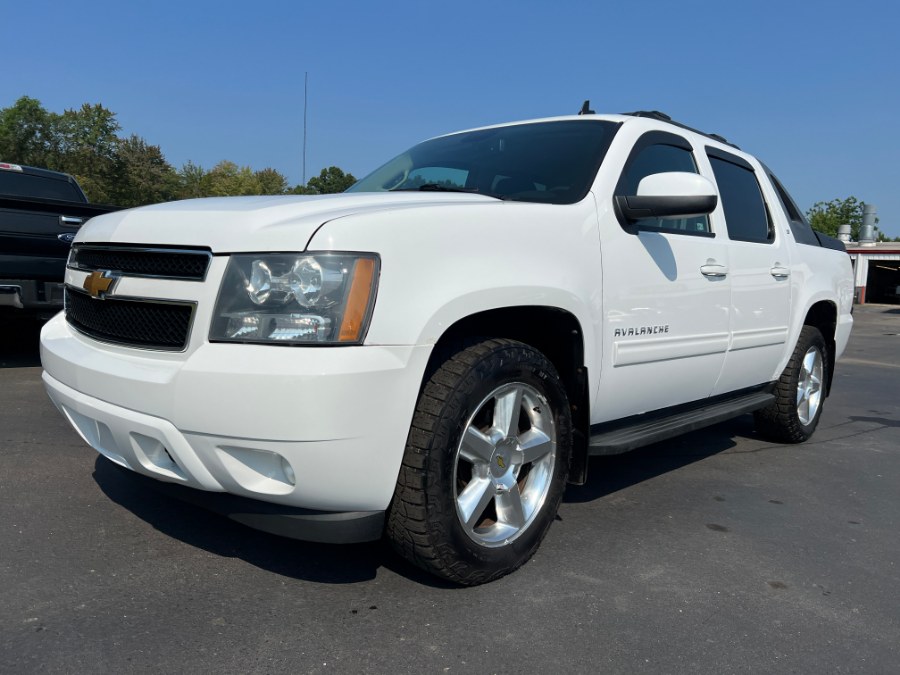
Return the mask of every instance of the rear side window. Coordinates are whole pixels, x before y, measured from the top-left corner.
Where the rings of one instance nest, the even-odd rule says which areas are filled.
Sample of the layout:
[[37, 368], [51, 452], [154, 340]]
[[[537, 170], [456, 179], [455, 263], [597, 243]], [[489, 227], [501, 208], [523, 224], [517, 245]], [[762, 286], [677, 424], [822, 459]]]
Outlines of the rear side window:
[[[686, 140], [676, 135], [663, 132], [649, 132], [640, 138], [627, 161], [616, 188], [616, 195], [627, 196], [636, 195], [639, 183], [644, 178], [654, 174], [668, 172], [679, 172], [698, 173], [691, 147]], [[638, 221], [638, 227], [642, 229], [687, 234], [705, 234], [710, 232], [708, 217], [704, 215], [689, 218], [671, 219], [646, 218]]]
[[816, 246], [821, 246], [819, 241], [809, 224], [785, 189], [774, 175], [769, 173], [769, 177], [778, 195], [782, 205], [790, 223], [792, 232], [795, 240], [799, 243]]
[[762, 194], [752, 166], [743, 159], [712, 148], [706, 148], [714, 172], [724, 212], [729, 238], [733, 240], [762, 243], [774, 242], [774, 232]]
[[84, 198], [77, 188], [68, 181], [54, 179], [17, 172], [0, 171], [0, 194], [17, 197], [28, 198], [51, 199], [83, 202]]

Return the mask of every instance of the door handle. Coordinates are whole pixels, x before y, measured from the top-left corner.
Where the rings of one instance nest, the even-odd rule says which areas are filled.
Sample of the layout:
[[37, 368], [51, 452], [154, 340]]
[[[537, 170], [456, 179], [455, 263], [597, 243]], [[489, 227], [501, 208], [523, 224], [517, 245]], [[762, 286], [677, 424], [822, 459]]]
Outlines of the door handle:
[[777, 263], [771, 268], [770, 272], [773, 277], [777, 279], [782, 279], [790, 277], [790, 269], [783, 267]]
[[80, 217], [74, 217], [61, 215], [59, 218], [60, 225], [73, 227], [82, 226], [84, 219]]
[[727, 266], [715, 263], [708, 263], [701, 266], [700, 269], [701, 274], [709, 278], [722, 278], [728, 275], [728, 271]]

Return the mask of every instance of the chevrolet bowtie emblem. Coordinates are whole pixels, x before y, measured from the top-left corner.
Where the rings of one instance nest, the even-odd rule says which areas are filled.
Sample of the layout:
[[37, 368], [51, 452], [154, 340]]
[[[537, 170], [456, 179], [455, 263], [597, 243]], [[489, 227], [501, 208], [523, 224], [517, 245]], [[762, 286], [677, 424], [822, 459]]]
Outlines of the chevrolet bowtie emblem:
[[118, 277], [107, 271], [95, 271], [86, 277], [83, 283], [83, 288], [94, 298], [102, 298], [113, 290], [114, 285], [118, 281]]

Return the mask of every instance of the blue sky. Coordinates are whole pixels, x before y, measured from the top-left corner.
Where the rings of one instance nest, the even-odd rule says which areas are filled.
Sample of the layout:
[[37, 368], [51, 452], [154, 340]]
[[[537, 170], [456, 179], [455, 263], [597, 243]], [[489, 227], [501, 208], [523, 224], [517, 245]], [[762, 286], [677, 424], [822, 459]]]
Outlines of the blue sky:
[[177, 168], [189, 160], [208, 168], [224, 158], [257, 169], [272, 166], [297, 184], [302, 177], [303, 72], [309, 72], [307, 178], [334, 164], [360, 177], [414, 143], [437, 134], [485, 124], [576, 112], [587, 97], [599, 113], [656, 108], [691, 126], [719, 134], [760, 157], [777, 173], [804, 210], [816, 201], [855, 196], [878, 207], [881, 230], [900, 237], [900, 178], [897, 122], [900, 115], [900, 8], [889, 0], [845, 2], [732, 2], [658, 1], [628, 2], [468, 2], [268, 2], [242, 3], [158, 0], [144, 3], [90, 1], [0, 0], [3, 66], [0, 70], [0, 107], [11, 105], [21, 95], [33, 96], [54, 112], [97, 102], [116, 112], [124, 133], [134, 133], [159, 146]]

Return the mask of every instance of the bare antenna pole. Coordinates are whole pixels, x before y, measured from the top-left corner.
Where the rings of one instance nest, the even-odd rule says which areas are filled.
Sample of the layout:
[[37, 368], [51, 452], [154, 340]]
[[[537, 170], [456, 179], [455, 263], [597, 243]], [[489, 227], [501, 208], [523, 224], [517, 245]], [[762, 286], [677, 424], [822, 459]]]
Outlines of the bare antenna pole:
[[305, 72], [304, 83], [304, 104], [303, 127], [303, 145], [302, 168], [302, 181], [303, 185], [306, 185], [306, 162], [307, 140], [307, 112], [308, 90], [308, 72]]

